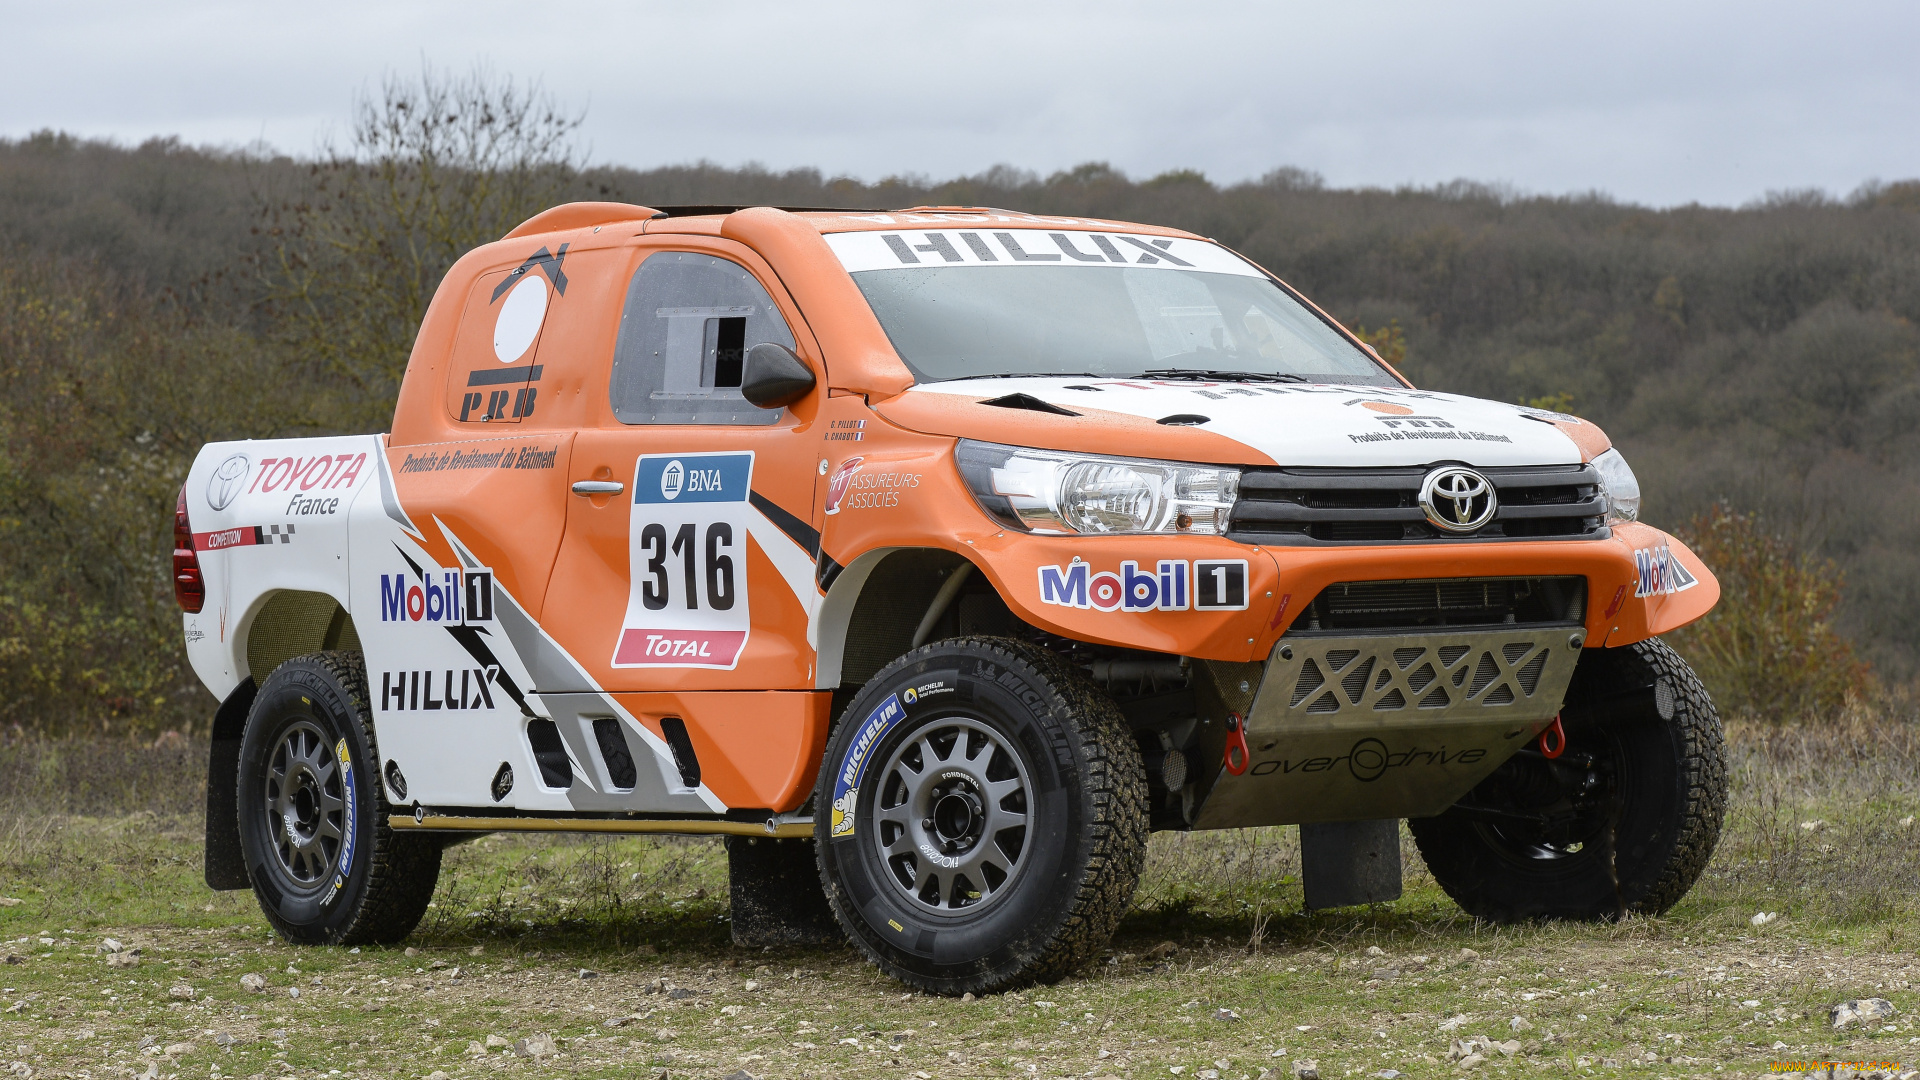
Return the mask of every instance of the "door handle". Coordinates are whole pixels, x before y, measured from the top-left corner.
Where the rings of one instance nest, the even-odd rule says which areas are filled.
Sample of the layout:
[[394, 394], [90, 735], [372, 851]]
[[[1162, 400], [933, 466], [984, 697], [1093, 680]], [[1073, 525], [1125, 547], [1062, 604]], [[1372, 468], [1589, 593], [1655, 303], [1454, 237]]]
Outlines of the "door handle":
[[571, 486], [572, 492], [577, 495], [589, 496], [598, 495], [616, 495], [622, 493], [624, 489], [624, 483], [617, 481], [591, 480], [575, 481]]

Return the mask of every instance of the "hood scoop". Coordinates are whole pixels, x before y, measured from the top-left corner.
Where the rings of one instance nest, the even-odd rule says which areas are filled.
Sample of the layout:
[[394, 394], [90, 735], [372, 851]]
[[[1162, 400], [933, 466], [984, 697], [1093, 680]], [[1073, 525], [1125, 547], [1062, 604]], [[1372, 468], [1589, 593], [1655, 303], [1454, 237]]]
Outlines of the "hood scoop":
[[1081, 414], [1053, 404], [1022, 391], [995, 398], [980, 400], [979, 404], [996, 407], [1045, 413], [1073, 417], [1081, 416]]

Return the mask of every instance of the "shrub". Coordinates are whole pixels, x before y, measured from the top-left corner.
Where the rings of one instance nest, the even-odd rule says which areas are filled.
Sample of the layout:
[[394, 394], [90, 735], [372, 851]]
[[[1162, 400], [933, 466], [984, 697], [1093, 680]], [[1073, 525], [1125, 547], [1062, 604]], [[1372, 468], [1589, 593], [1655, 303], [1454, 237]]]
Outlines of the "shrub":
[[1831, 624], [1832, 614], [1843, 598], [1844, 576], [1835, 562], [1804, 554], [1792, 540], [1766, 530], [1757, 515], [1738, 512], [1723, 502], [1693, 520], [1677, 533], [1719, 578], [1722, 600], [1705, 618], [1668, 637], [1671, 643], [1691, 662], [1713, 693], [1723, 712], [1772, 721], [1836, 717], [1848, 699], [1864, 696], [1874, 684], [1869, 667]]

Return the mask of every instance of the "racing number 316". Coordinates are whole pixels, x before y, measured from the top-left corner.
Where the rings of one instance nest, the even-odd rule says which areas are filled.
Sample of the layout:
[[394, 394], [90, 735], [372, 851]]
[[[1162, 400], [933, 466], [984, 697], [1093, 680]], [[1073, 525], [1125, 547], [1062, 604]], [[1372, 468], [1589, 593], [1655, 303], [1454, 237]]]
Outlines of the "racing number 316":
[[669, 606], [671, 589], [668, 559], [670, 553], [681, 561], [685, 609], [699, 609], [700, 548], [704, 546], [704, 576], [707, 606], [715, 610], [730, 610], [735, 602], [734, 560], [730, 552], [733, 542], [733, 528], [728, 522], [714, 522], [706, 526], [703, 546], [697, 538], [698, 527], [690, 523], [679, 525], [669, 545], [666, 527], [659, 523], [646, 524], [642, 529], [641, 544], [646, 557], [647, 578], [642, 581], [642, 602], [647, 609], [659, 610]]

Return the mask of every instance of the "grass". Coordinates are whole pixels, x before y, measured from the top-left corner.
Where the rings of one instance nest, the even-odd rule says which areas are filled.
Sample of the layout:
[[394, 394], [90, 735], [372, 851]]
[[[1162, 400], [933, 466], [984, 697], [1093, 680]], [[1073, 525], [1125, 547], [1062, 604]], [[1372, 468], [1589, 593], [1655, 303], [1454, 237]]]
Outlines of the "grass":
[[[1479, 1070], [1504, 1075], [1765, 1075], [1774, 1060], [1912, 1061], [1920, 1047], [1908, 1016], [1920, 1005], [1919, 828], [1901, 822], [1920, 811], [1920, 728], [1857, 714], [1823, 728], [1735, 730], [1733, 807], [1715, 860], [1698, 886], [1668, 917], [1609, 925], [1484, 926], [1464, 917], [1434, 886], [1408, 844], [1406, 897], [1370, 908], [1302, 914], [1293, 829], [1155, 836], [1138, 899], [1107, 955], [1061, 984], [969, 1002], [905, 993], [844, 949], [741, 950], [729, 944], [724, 850], [705, 840], [494, 836], [450, 850], [433, 908], [405, 949], [305, 949], [276, 942], [247, 893], [211, 893], [202, 883], [193, 748], [160, 747], [186, 770], [165, 783], [140, 770], [152, 748], [14, 742], [0, 749], [0, 895], [0, 951], [0, 1063], [22, 1076], [337, 1077], [722, 1077], [743, 1069], [755, 1077], [1255, 1077], [1313, 1060], [1321, 1076], [1461, 1076], [1454, 1043], [1481, 1035], [1516, 1052], [1480, 1044]], [[1901, 1011], [1888, 1024], [1836, 1032], [1826, 1022], [1834, 1002], [1885, 996]], [[135, 777], [135, 810], [108, 814], [107, 786], [79, 775]], [[110, 967], [99, 945], [108, 936], [141, 950], [136, 967]], [[243, 974], [265, 977], [263, 993], [241, 987]]]

